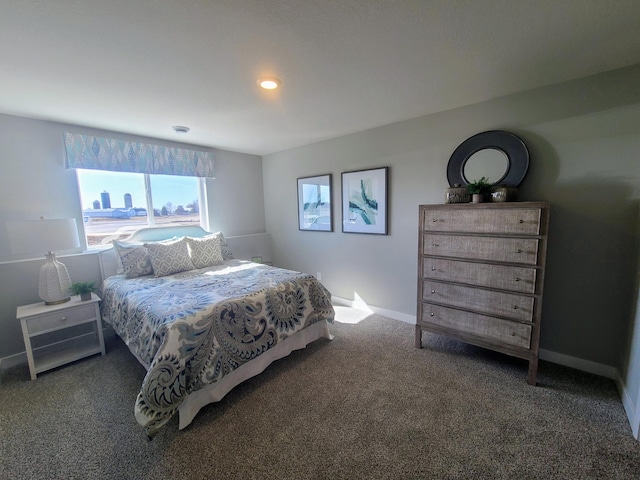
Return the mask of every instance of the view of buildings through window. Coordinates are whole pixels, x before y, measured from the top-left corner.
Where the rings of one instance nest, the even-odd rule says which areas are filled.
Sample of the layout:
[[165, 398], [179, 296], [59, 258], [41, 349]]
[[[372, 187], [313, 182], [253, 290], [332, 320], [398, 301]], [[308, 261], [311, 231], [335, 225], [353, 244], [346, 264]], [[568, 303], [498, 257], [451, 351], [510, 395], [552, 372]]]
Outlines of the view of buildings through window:
[[107, 244], [113, 240], [125, 238], [136, 229], [147, 226], [180, 225], [201, 225], [199, 192], [201, 180], [195, 177], [125, 173], [96, 170], [76, 169], [82, 207], [82, 211], [88, 246]]

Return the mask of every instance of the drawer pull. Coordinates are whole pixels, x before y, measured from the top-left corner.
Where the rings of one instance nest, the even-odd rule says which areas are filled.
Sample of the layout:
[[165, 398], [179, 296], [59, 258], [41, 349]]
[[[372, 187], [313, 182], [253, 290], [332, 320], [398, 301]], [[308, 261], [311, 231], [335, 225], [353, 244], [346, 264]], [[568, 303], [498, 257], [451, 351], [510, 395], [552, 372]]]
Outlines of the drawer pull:
[[435, 290], [431, 290], [431, 294], [435, 294]]
[[515, 280], [517, 282], [518, 282], [522, 279], [516, 277]]
[[517, 310], [518, 308], [517, 304], [516, 306], [515, 304], [513, 307], [514, 310]]
[[431, 269], [433, 271], [437, 270], [436, 269], [436, 267], [432, 266]]
[[523, 250], [521, 249], [517, 249], [517, 253], [523, 253]]
[[433, 243], [432, 246], [434, 247], [438, 247], [439, 245], [440, 244]]
[[432, 221], [434, 222], [437, 222], [437, 219], [435, 218], [434, 217]]
[[432, 316], [433, 318], [434, 314], [433, 312], [429, 314], [431, 315], [429, 316]]
[[524, 223], [524, 220], [520, 219], [519, 222], [520, 224]]
[[64, 316], [60, 318], [61, 321], [65, 321], [68, 319], [66, 318], [68, 317]]

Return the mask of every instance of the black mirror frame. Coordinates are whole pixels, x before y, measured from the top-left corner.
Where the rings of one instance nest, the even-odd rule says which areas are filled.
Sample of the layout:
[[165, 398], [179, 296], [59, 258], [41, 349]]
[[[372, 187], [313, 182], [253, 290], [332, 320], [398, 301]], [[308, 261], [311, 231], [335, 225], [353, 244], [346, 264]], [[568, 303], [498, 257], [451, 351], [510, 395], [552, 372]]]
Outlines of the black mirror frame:
[[469, 184], [464, 175], [464, 167], [468, 159], [475, 153], [481, 150], [489, 148], [500, 150], [508, 157], [508, 167], [505, 175], [493, 185], [504, 185], [508, 187], [517, 187], [522, 182], [529, 168], [529, 152], [524, 142], [517, 136], [509, 132], [498, 130], [493, 130], [479, 133], [467, 139], [456, 148], [450, 158], [447, 168], [447, 178], [450, 186], [457, 184], [465, 186]]

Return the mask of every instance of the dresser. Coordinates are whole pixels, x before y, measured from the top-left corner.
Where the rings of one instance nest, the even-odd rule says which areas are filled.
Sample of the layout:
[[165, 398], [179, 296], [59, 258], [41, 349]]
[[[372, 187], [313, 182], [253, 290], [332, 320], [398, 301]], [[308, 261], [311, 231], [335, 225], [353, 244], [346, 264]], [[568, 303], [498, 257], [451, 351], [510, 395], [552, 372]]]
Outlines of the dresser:
[[422, 335], [424, 331], [447, 335], [462, 341], [527, 360], [529, 364], [527, 382], [535, 386], [537, 378], [539, 341], [549, 213], [549, 204], [545, 202], [507, 202], [501, 203], [420, 205], [419, 212], [418, 296], [415, 346], [422, 349]]

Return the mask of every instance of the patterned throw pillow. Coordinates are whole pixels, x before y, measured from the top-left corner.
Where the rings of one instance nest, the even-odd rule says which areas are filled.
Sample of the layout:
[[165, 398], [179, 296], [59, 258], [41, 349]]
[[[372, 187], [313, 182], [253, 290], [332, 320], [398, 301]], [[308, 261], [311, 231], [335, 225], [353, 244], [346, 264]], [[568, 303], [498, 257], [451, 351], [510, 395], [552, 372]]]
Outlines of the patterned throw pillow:
[[222, 254], [220, 240], [219, 236], [213, 235], [197, 238], [187, 237], [187, 243], [190, 257], [195, 268], [204, 268], [209, 266], [222, 264], [224, 260]]
[[[211, 235], [213, 235], [219, 236], [221, 248], [223, 259], [225, 260], [229, 260], [234, 258], [233, 254], [230, 249], [226, 241], [226, 240], [221, 232], [217, 232]], [[205, 238], [210, 237], [208, 236], [206, 237], [202, 237]]]
[[133, 278], [152, 274], [153, 270], [147, 253], [147, 249], [143, 245], [137, 244], [129, 244], [125, 242], [112, 241], [117, 254], [116, 257], [118, 264], [118, 268], [117, 273], [121, 274], [123, 273], [129, 278]]
[[146, 247], [153, 270], [153, 274], [157, 277], [159, 277], [193, 269], [194, 267], [189, 255], [186, 237], [182, 237], [181, 239], [170, 243], [145, 243], [144, 246]]

